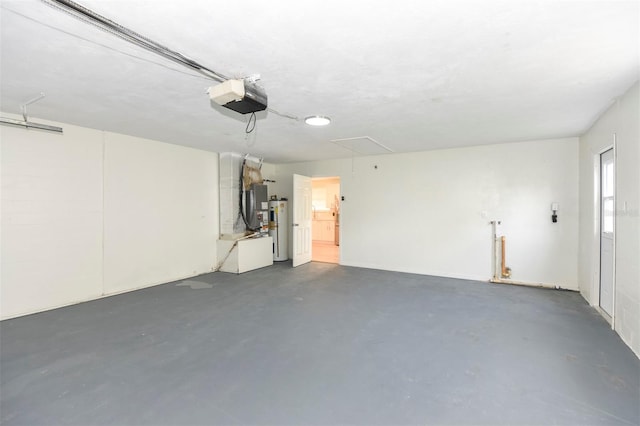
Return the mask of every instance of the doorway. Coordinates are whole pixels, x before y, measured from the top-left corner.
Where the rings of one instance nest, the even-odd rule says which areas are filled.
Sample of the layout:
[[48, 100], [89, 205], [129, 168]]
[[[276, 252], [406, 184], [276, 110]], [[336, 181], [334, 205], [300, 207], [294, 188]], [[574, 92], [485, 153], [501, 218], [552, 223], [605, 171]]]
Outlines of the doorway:
[[602, 311], [613, 319], [614, 305], [614, 271], [615, 259], [614, 242], [615, 220], [615, 171], [614, 150], [612, 148], [605, 151], [600, 154], [600, 178], [599, 182], [600, 188], [600, 265], [599, 290], [599, 305]]
[[340, 177], [322, 177], [312, 179], [312, 261], [339, 264], [340, 255]]

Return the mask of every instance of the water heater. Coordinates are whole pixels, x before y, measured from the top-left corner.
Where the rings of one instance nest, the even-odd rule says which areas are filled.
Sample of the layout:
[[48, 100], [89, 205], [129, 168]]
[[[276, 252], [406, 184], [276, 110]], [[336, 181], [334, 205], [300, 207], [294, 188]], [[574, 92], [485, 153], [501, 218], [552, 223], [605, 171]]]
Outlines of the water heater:
[[287, 211], [287, 201], [283, 199], [284, 200], [269, 200], [269, 236], [271, 236], [273, 240], [273, 257], [274, 261], [284, 261], [288, 260], [288, 256]]

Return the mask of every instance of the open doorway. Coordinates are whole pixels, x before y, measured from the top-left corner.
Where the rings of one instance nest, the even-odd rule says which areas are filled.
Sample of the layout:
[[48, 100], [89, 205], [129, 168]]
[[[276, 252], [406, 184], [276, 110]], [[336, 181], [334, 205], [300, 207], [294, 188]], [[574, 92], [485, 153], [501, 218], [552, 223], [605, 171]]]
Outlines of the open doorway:
[[340, 177], [312, 178], [312, 261], [331, 263], [339, 263], [340, 255]]

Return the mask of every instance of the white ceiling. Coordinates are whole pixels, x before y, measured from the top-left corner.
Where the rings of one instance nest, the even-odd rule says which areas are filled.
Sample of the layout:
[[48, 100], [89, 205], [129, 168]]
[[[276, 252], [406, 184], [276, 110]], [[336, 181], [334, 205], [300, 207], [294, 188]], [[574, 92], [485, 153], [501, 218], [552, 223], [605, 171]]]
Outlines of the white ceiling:
[[286, 162], [351, 156], [350, 150], [330, 140], [368, 137], [396, 152], [402, 152], [581, 135], [610, 103], [639, 78], [639, 1], [492, 1], [328, 0], [309, 2], [290, 0], [227, 2], [204, 0], [77, 0], [83, 5], [224, 75], [237, 78], [259, 73], [269, 98], [269, 108], [300, 118], [314, 114], [331, 116], [332, 125], [317, 129], [270, 112], [259, 113], [256, 132], [245, 135], [247, 117], [210, 104], [205, 89], [215, 83], [194, 72], [119, 39], [36, 0], [1, 0], [1, 109], [7, 113], [19, 113], [21, 104], [44, 91], [47, 97], [29, 107], [30, 116], [154, 139], [219, 152], [249, 152], [271, 162]]

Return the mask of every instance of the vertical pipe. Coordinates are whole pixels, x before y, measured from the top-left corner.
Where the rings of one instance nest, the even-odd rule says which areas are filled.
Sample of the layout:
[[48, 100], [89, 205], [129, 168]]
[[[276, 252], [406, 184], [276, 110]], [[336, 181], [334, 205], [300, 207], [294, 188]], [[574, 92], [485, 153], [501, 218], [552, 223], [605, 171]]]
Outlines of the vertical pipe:
[[490, 222], [492, 229], [492, 259], [493, 279], [497, 281], [500, 277], [498, 255], [499, 257], [498, 250], [498, 246], [499, 246], [497, 234], [497, 226], [501, 223], [495, 220]]
[[511, 274], [511, 269], [507, 267], [506, 266], [506, 260], [505, 262], [506, 254], [506, 238], [505, 236], [501, 236], [501, 274], [502, 278], [509, 278]]
[[505, 236], [501, 236], [501, 272], [503, 277], [505, 276], [506, 270], [505, 265], [505, 261], [506, 253], [505, 255], [506, 247], [506, 238]]

